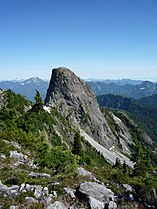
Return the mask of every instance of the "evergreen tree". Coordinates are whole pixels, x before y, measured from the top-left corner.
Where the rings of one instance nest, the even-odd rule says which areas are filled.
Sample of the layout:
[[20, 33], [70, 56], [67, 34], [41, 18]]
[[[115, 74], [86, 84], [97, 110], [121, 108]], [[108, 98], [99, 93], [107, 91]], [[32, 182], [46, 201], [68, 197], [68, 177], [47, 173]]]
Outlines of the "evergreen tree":
[[35, 100], [35, 104], [43, 105], [41, 104], [43, 104], [42, 99], [38, 90], [36, 90], [36, 94], [34, 98]]
[[76, 132], [74, 137], [74, 141], [72, 153], [74, 154], [81, 155], [82, 151], [81, 137], [79, 133], [80, 132]]

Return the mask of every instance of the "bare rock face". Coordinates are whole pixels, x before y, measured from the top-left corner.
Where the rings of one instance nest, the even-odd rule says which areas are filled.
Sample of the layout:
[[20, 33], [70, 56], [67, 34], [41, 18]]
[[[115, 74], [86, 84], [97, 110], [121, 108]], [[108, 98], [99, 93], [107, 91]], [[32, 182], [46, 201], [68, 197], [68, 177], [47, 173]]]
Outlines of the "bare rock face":
[[111, 147], [114, 143], [115, 139], [104, 117], [99, 108], [95, 95], [88, 85], [84, 82], [71, 71], [69, 69], [61, 67], [59, 68], [53, 69], [51, 79], [47, 93], [45, 101], [45, 105], [49, 107], [54, 107], [66, 117], [67, 117], [76, 125], [81, 127], [86, 132], [95, 139], [103, 145], [107, 147]]

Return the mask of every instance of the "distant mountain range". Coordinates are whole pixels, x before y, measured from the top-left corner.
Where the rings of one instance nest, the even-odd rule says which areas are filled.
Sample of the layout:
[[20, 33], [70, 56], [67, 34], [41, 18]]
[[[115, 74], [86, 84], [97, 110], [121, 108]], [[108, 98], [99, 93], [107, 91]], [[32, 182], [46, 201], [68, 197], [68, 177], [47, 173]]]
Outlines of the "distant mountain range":
[[[92, 88], [96, 95], [112, 94], [130, 97], [138, 99], [144, 97], [151, 96], [155, 94], [157, 94], [157, 84], [149, 81], [132, 80], [128, 79], [116, 80], [93, 80], [89, 79], [84, 81]], [[10, 89], [16, 93], [19, 93], [27, 97], [34, 102], [35, 90], [36, 89], [39, 91], [42, 98], [44, 100], [45, 98], [48, 86], [48, 81], [43, 80], [37, 77], [33, 77], [26, 80], [2, 81], [0, 83], [0, 88], [5, 90]]]
[[96, 83], [99, 82], [107, 84], [114, 83], [117, 85], [127, 85], [125, 84], [137, 85], [141, 84], [143, 81], [142, 80], [138, 80], [124, 79], [113, 80], [107, 79], [104, 80], [100, 79], [96, 79], [92, 78], [90, 79], [86, 79], [85, 82], [92, 82]]
[[[112, 94], [124, 96], [135, 98], [137, 99], [140, 98], [148, 96], [153, 96], [151, 95], [157, 94], [157, 84], [149, 81], [144, 81], [139, 84], [134, 85], [132, 84], [126, 84], [126, 82], [123, 83], [122, 80], [120, 84], [116, 82], [112, 83], [97, 82], [89, 81], [91, 82], [87, 82], [89, 86], [93, 89], [96, 94], [97, 95]], [[134, 83], [133, 81], [132, 83]]]
[[0, 84], [0, 88], [5, 90], [10, 89], [16, 93], [18, 93], [25, 96], [31, 100], [34, 101], [35, 91], [35, 89], [39, 91], [42, 98], [44, 99], [45, 97], [48, 86], [48, 81], [45, 81], [37, 77], [33, 77], [26, 80], [8, 81], [1, 81]]

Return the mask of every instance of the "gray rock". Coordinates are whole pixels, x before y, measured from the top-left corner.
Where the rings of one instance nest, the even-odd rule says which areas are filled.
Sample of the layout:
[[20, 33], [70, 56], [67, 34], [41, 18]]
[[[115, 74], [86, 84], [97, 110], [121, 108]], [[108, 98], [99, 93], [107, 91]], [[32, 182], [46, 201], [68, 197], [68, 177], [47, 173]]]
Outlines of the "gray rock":
[[8, 187], [6, 185], [0, 184], [0, 193], [3, 194], [4, 193], [9, 195], [10, 192], [9, 191]]
[[0, 184], [0, 193], [2, 194], [6, 194], [8, 196], [12, 196], [17, 195], [19, 190], [19, 186], [15, 185], [14, 185], [10, 187], [5, 186], [7, 185]]
[[30, 205], [35, 204], [33, 203], [38, 203], [38, 200], [34, 199], [36, 198], [30, 197], [26, 197], [25, 199], [27, 204]]
[[109, 209], [116, 209], [117, 208], [117, 204], [113, 201], [110, 201], [109, 204]]
[[99, 200], [94, 199], [93, 197], [89, 197], [88, 201], [89, 203], [90, 208], [93, 209], [98, 209], [96, 208], [100, 209], [104, 209], [104, 203], [99, 201]]
[[74, 194], [76, 191], [70, 188], [64, 187], [64, 191], [72, 197], [70, 198], [74, 198], [72, 199], [76, 198], [75, 194]]
[[87, 182], [80, 184], [80, 185], [78, 189], [77, 188], [76, 195], [79, 197], [83, 197], [88, 199], [90, 197], [94, 198], [94, 199], [104, 203], [108, 203], [109, 202], [109, 198], [112, 198], [113, 201], [114, 197], [114, 193], [111, 190], [107, 188], [103, 185], [99, 184], [95, 182]]
[[78, 174], [85, 177], [89, 177], [91, 179], [96, 179], [94, 175], [90, 172], [85, 170], [84, 168], [80, 167], [78, 167], [77, 170]]
[[31, 172], [29, 175], [29, 176], [37, 178], [41, 177], [44, 178], [50, 178], [52, 176], [49, 174], [43, 173], [39, 173]]
[[37, 199], [42, 196], [43, 192], [42, 194], [42, 189], [44, 189], [40, 186], [36, 186], [34, 193], [34, 195]]
[[36, 186], [37, 185], [32, 185], [26, 184], [25, 187], [27, 191], [31, 191], [35, 190]]
[[99, 108], [99, 106], [95, 95], [88, 85], [73, 73], [73, 72], [66, 68], [60, 67], [62, 68], [53, 69], [51, 79], [47, 93], [45, 101], [45, 105], [48, 107], [54, 107], [66, 117], [68, 117], [76, 126], [80, 126], [87, 133], [98, 141], [103, 145], [109, 148], [113, 145], [116, 140], [108, 124]]
[[12, 205], [12, 207], [11, 205], [9, 209], [18, 209], [18, 206], [16, 206]]
[[47, 196], [49, 195], [48, 187], [44, 187], [43, 190], [43, 194]]
[[52, 193], [53, 197], [57, 197], [57, 192], [56, 191], [52, 191]]
[[34, 164], [33, 160], [32, 160], [27, 163], [29, 167], [30, 166], [32, 169], [36, 169], [37, 167], [38, 166]]
[[44, 196], [42, 199], [42, 203], [43, 203], [45, 207], [48, 207], [51, 203], [53, 195], [51, 194], [47, 197]]
[[10, 151], [10, 157], [16, 159], [17, 159], [23, 162], [27, 162], [27, 155], [23, 155], [22, 153], [18, 153], [17, 151]]
[[22, 192], [25, 190], [26, 192], [25, 186], [26, 186], [24, 182], [23, 184], [21, 184], [19, 191]]
[[13, 186], [7, 188], [10, 190], [10, 194], [11, 196], [16, 195], [18, 195], [19, 190], [19, 186], [15, 185], [11, 185]]
[[67, 209], [67, 207], [65, 207], [65, 205], [61, 202], [57, 201], [47, 207], [46, 209]]
[[128, 191], [132, 192], [133, 190], [132, 186], [131, 186], [127, 184], [123, 184], [123, 188], [124, 187], [126, 191]]

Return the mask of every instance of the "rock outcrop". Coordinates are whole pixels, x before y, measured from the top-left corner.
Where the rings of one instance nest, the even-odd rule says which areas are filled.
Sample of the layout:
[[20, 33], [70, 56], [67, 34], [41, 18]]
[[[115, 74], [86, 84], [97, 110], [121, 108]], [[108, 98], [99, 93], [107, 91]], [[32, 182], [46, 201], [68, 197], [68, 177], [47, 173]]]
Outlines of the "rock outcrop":
[[54, 107], [66, 117], [70, 119], [73, 123], [82, 128], [86, 132], [100, 143], [106, 147], [110, 147], [114, 144], [115, 138], [110, 129], [104, 117], [99, 108], [95, 95], [88, 85], [84, 82], [71, 71], [69, 69], [61, 67], [62, 68], [53, 69], [51, 79], [47, 93], [45, 101], [45, 105], [49, 107]]
[[96, 183], [97, 182], [83, 182], [85, 183], [81, 183], [79, 187], [77, 188], [76, 192], [76, 196], [80, 198], [80, 199], [84, 199], [88, 202], [91, 209], [98, 208], [103, 209], [105, 205], [105, 204], [109, 204], [109, 203], [111, 199], [114, 200], [114, 193], [109, 189], [104, 186], [104, 185]]

